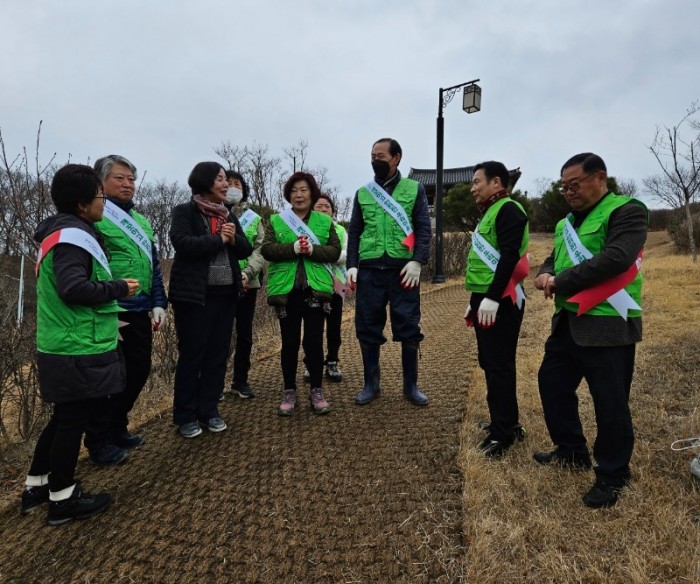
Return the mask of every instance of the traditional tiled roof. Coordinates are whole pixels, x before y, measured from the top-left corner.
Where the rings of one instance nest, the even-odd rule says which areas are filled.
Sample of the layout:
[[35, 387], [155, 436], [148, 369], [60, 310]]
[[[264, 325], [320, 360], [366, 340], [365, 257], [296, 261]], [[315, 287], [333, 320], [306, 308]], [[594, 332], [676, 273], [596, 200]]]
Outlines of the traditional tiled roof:
[[[460, 183], [471, 183], [474, 172], [474, 166], [468, 166], [464, 167], [443, 169], [443, 186], [449, 186]], [[435, 186], [436, 182], [436, 169], [418, 169], [410, 168], [408, 178], [415, 180], [426, 186]], [[515, 185], [521, 174], [520, 167], [509, 171], [511, 182], [511, 188]]]

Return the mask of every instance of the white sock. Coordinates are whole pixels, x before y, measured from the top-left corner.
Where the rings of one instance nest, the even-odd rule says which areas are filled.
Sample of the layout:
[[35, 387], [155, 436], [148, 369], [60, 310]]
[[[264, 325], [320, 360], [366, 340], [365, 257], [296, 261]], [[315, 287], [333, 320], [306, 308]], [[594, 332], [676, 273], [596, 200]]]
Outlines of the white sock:
[[48, 484], [48, 473], [44, 475], [27, 475], [27, 478], [25, 484], [27, 488], [44, 486], [44, 485]]
[[75, 488], [76, 484], [56, 492], [50, 491], [49, 495], [50, 501], [56, 502], [65, 500], [70, 498]]

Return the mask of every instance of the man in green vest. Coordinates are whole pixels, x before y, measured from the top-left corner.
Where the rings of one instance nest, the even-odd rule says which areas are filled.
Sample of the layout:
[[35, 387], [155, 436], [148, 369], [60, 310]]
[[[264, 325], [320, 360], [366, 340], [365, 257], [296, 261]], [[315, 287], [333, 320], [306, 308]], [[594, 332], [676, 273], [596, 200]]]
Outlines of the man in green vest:
[[143, 437], [128, 432], [128, 416], [145, 384], [150, 373], [153, 331], [157, 331], [165, 323], [167, 300], [160, 270], [154, 235], [149, 221], [134, 208], [135, 181], [137, 174], [136, 168], [127, 158], [111, 154], [97, 160], [94, 167], [100, 178], [108, 201], [103, 219], [95, 224], [95, 228], [102, 236], [110, 256], [110, 267], [114, 278], [136, 278], [141, 286], [134, 296], [119, 300], [119, 306], [125, 311], [120, 313], [120, 320], [127, 324], [121, 327], [119, 347], [124, 359], [126, 370], [126, 382], [124, 392], [111, 396], [108, 412], [94, 422], [84, 439], [92, 461], [100, 465], [115, 465], [126, 459], [128, 450], [144, 444]]
[[555, 449], [550, 452], [536, 452], [533, 458], [540, 464], [561, 466], [578, 470], [589, 470], [592, 466], [578, 411], [577, 389], [583, 378], [588, 382], [596, 415], [597, 435], [593, 448], [596, 482], [583, 497], [585, 505], [595, 508], [610, 507], [617, 502], [621, 490], [629, 481], [634, 438], [629, 400], [635, 357], [635, 344], [642, 340], [641, 302], [642, 276], [639, 268], [648, 227], [648, 211], [640, 201], [610, 192], [607, 186], [607, 170], [603, 159], [592, 153], [581, 153], [569, 159], [561, 169], [561, 192], [572, 209], [571, 213], [556, 225], [553, 250], [535, 278], [535, 286], [544, 292], [545, 298], [554, 297], [555, 307], [551, 334], [545, 345], [545, 354], [539, 373], [539, 389], [547, 427]]
[[398, 169], [402, 156], [402, 148], [396, 140], [384, 137], [373, 144], [371, 159], [374, 179], [358, 190], [355, 196], [348, 233], [347, 272], [349, 285], [357, 288], [355, 319], [356, 334], [361, 346], [364, 372], [364, 387], [354, 400], [358, 405], [368, 404], [380, 394], [380, 348], [387, 340], [383, 333], [386, 322], [386, 308], [389, 303], [393, 340], [402, 344], [403, 390], [404, 396], [415, 405], [422, 406], [428, 404], [428, 397], [417, 387], [419, 343], [424, 339], [420, 326], [420, 297], [419, 286], [422, 267], [429, 259], [431, 236], [431, 229], [427, 199], [423, 186], [415, 181], [403, 178]]
[[525, 437], [520, 425], [516, 389], [516, 352], [525, 304], [521, 281], [528, 273], [526, 253], [529, 241], [528, 219], [522, 206], [510, 197], [507, 189], [510, 177], [505, 164], [495, 161], [487, 161], [475, 166], [471, 189], [476, 203], [483, 216], [472, 236], [466, 271], [465, 288], [472, 293], [465, 315], [466, 322], [475, 329], [479, 363], [485, 374], [490, 422], [483, 427], [489, 432], [479, 447], [487, 458], [500, 458], [516, 440]]

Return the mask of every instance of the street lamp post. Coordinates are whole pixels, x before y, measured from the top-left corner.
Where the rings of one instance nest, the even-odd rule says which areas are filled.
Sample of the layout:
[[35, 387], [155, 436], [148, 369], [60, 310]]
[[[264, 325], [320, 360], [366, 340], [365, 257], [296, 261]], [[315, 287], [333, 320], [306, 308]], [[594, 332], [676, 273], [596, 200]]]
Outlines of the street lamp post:
[[439, 93], [439, 105], [437, 121], [437, 159], [435, 205], [436, 229], [435, 256], [435, 271], [433, 283], [441, 283], [445, 281], [443, 270], [443, 175], [444, 165], [443, 161], [444, 147], [444, 126], [443, 109], [453, 98], [458, 89], [464, 87], [463, 110], [468, 113], [480, 112], [481, 102], [481, 89], [476, 83], [480, 79], [475, 79], [446, 89], [440, 88]]

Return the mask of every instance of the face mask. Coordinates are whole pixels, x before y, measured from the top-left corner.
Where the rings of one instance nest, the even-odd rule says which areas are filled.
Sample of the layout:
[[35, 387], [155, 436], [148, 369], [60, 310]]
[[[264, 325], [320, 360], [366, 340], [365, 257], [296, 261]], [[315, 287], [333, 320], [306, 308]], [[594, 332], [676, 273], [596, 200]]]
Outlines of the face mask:
[[241, 201], [243, 194], [241, 190], [234, 188], [228, 188], [225, 203], [231, 205], [237, 205]]
[[385, 161], [380, 160], [376, 160], [371, 163], [376, 179], [383, 180], [387, 178], [390, 170], [389, 163]]

